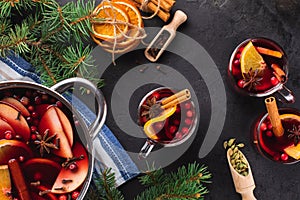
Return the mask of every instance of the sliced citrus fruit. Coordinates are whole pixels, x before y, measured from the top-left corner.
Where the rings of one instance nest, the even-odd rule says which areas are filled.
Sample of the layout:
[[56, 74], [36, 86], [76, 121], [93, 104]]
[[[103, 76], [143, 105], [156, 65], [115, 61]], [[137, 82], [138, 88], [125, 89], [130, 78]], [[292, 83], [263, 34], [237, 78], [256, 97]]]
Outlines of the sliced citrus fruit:
[[263, 58], [258, 52], [251, 41], [244, 47], [244, 48], [241, 54], [241, 70], [242, 74], [247, 73], [252, 69], [252, 71], [254, 71], [258, 69], [262, 69], [262, 71], [265, 64], [265, 62]]
[[[289, 146], [284, 149], [285, 150], [283, 151], [291, 157], [297, 160], [299, 160], [300, 158], [300, 144], [297, 144], [296, 146], [293, 144]], [[296, 120], [300, 125], [300, 116], [299, 116], [295, 114], [282, 114], [281, 116], [280, 114], [280, 119], [285, 121], [289, 121], [294, 120], [292, 121]]]
[[105, 40], [111, 40], [118, 39], [122, 38], [124, 33], [128, 32], [128, 27], [127, 23], [129, 22], [129, 18], [126, 12], [123, 8], [115, 3], [111, 2], [106, 2], [100, 4], [95, 8], [94, 13], [99, 20], [104, 20], [104, 22], [102, 23], [93, 23], [92, 26], [93, 33], [95, 37]]

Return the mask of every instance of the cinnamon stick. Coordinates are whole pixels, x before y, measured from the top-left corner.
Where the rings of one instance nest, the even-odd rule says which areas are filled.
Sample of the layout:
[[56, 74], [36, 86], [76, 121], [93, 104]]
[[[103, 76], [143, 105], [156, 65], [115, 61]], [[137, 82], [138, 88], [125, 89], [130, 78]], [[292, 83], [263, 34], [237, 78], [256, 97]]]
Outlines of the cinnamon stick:
[[[160, 9], [159, 9], [157, 13], [157, 16], [163, 20], [165, 22], [167, 22], [170, 17], [170, 13], [164, 11]], [[157, 8], [158, 10], [157, 4], [156, 6], [153, 2], [149, 2], [148, 4], [148, 8], [154, 12], [156, 12]]]
[[31, 199], [25, 180], [23, 174], [21, 170], [21, 168], [17, 160], [15, 159], [11, 159], [10, 161], [9, 159], [8, 165], [13, 182], [16, 188], [19, 195], [19, 199], [22, 200], [31, 200]]
[[[166, 12], [170, 12], [171, 9], [173, 5], [171, 5], [167, 2], [163, 0], [160, 0], [160, 3], [159, 1], [160, 5], [161, 10], [162, 9]], [[152, 2], [156, 5], [158, 6], [158, 2], [159, 0], [149, 0]]]
[[265, 103], [270, 119], [271, 125], [272, 123], [273, 131], [274, 135], [278, 138], [282, 137], [284, 133], [284, 131], [279, 114], [278, 109], [275, 98], [274, 97], [270, 97], [265, 99]]
[[190, 91], [187, 89], [185, 89], [181, 91], [163, 100], [161, 103], [162, 106], [160, 107], [163, 109], [167, 109], [172, 107], [178, 104], [188, 100], [191, 98]]
[[271, 67], [274, 71], [273, 73], [276, 77], [281, 83], [285, 83], [287, 79], [286, 74], [277, 64], [272, 64]]

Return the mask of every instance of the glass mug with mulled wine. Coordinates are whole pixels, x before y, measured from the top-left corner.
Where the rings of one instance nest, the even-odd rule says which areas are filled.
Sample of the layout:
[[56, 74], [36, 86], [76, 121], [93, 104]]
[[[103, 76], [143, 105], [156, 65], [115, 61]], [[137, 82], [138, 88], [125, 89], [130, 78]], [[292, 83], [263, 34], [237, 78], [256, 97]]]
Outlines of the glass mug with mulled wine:
[[295, 163], [300, 161], [300, 111], [293, 108], [282, 108], [278, 109], [277, 106], [276, 101], [274, 97], [268, 97], [265, 101], [267, 112], [256, 119], [253, 125], [251, 133], [253, 138], [253, 142], [260, 154], [269, 159], [280, 163], [289, 164]]
[[175, 146], [181, 144], [185, 141], [191, 136], [195, 129], [197, 120], [198, 119], [195, 110], [195, 106], [192, 100], [190, 100], [191, 96], [190, 92], [187, 88], [178, 92], [172, 89], [165, 87], [160, 87], [149, 92], [141, 101], [138, 110], [138, 121], [144, 132], [147, 137], [147, 141], [140, 151], [139, 158], [146, 158], [149, 154], [153, 148], [156, 143], [160, 144], [166, 147]]
[[272, 40], [264, 38], [252, 38], [244, 41], [236, 47], [231, 56], [228, 68], [228, 75], [236, 91], [245, 95], [257, 97], [265, 97], [278, 92], [278, 100], [289, 103], [293, 103], [295, 100], [292, 91], [287, 88], [284, 84], [286, 83], [288, 74], [287, 57], [282, 48]]

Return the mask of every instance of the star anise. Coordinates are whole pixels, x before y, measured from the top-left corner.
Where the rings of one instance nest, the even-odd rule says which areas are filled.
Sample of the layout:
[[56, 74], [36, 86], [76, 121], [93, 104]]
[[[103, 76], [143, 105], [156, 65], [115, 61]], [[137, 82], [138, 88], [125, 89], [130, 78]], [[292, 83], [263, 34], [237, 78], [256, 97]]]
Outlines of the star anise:
[[147, 105], [143, 104], [142, 107], [144, 110], [141, 115], [144, 116], [146, 116], [147, 119], [149, 119], [153, 118], [157, 116], [161, 113], [161, 107], [159, 103], [157, 103], [156, 97], [152, 97], [151, 99], [147, 99], [146, 104]]
[[260, 82], [263, 78], [263, 70], [261, 69], [257, 69], [253, 71], [251, 67], [248, 73], [243, 73], [244, 81], [243, 88], [248, 88], [249, 91], [254, 90], [256, 90], [256, 86], [261, 84]]
[[295, 125], [294, 124], [292, 130], [288, 130], [288, 131], [290, 134], [289, 133], [288, 138], [293, 139], [294, 141], [294, 145], [296, 146], [300, 141], [300, 125], [297, 126]]
[[37, 134], [37, 140], [34, 141], [34, 145], [35, 143], [39, 149], [41, 157], [43, 157], [45, 151], [49, 154], [51, 151], [51, 149], [58, 149], [58, 145], [55, 145], [52, 141], [56, 136], [56, 134], [52, 134], [54, 135], [48, 137], [49, 131], [49, 129], [46, 129], [43, 136], [39, 134]]

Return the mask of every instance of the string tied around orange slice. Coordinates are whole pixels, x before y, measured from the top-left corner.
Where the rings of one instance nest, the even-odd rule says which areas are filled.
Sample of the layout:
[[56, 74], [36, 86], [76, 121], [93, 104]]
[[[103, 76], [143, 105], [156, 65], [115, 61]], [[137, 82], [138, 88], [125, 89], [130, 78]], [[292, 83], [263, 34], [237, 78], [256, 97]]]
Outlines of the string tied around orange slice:
[[[132, 42], [144, 39], [147, 35], [142, 25], [142, 21], [138, 21], [136, 25], [132, 23], [127, 15], [126, 10], [125, 12], [120, 9], [119, 6], [122, 6], [121, 1], [115, 1], [103, 0], [101, 4], [97, 6], [93, 13], [95, 17], [91, 19], [92, 27], [92, 37], [96, 43], [103, 47], [106, 50], [112, 54], [112, 63], [116, 66], [115, 59], [115, 53], [123, 53], [117, 50], [118, 45], [131, 45], [131, 41]], [[103, 36], [96, 31], [97, 25], [103, 28], [97, 30], [104, 32]], [[109, 33], [105, 26], [112, 27], [112, 33]], [[117, 18], [117, 14], [122, 15], [121, 19]], [[100, 13], [105, 16], [104, 19], [101, 15], [99, 18]], [[136, 15], [140, 15], [140, 13], [135, 13]], [[125, 48], [124, 52], [128, 49]], [[125, 37], [125, 43], [124, 39]]]

